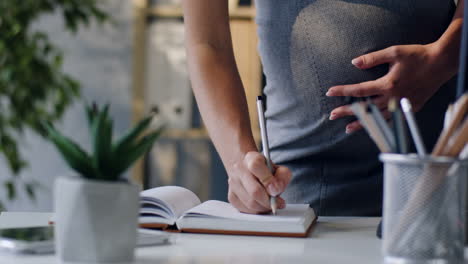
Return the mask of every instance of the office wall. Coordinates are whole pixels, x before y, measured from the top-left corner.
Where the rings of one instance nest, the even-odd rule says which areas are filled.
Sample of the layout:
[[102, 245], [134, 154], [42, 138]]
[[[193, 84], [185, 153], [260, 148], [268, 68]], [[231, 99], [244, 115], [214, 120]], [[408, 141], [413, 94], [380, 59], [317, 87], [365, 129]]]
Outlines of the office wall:
[[[81, 82], [83, 98], [89, 101], [96, 101], [100, 103], [111, 102], [111, 114], [115, 120], [115, 128], [118, 133], [122, 133], [130, 124], [131, 85], [132, 23], [131, 18], [132, 12], [130, 0], [113, 0], [111, 1], [102, 1], [115, 21], [114, 25], [108, 24], [103, 27], [96, 25], [81, 31], [75, 36], [63, 32], [62, 19], [59, 15], [53, 15], [42, 17], [35, 26], [48, 32], [52, 41], [62, 48], [65, 55], [64, 70]], [[7, 209], [12, 210], [43, 211], [52, 209], [52, 182], [58, 176], [72, 173], [58, 155], [54, 148], [41, 138], [31, 133], [27, 133], [20, 140], [21, 152], [29, 163], [29, 167], [20, 174], [25, 178], [37, 180], [41, 185], [38, 190], [38, 198], [34, 201], [29, 201], [23, 192], [19, 192], [20, 199], [14, 202], [7, 202]], [[81, 102], [76, 102], [66, 114], [59, 126], [60, 129], [80, 143], [89, 142], [87, 126]], [[3, 158], [0, 156], [0, 181], [12, 176]], [[0, 200], [5, 201], [5, 190], [0, 187]]]

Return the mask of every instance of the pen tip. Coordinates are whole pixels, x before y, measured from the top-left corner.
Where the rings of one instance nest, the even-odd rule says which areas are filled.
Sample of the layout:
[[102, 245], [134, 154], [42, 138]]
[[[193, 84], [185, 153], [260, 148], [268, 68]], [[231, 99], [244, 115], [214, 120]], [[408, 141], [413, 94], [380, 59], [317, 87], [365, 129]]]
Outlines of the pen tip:
[[257, 101], [259, 101], [263, 100], [263, 97], [261, 96], [257, 96]]
[[272, 196], [271, 198], [270, 196], [270, 206], [272, 210], [272, 212], [275, 216], [276, 215], [277, 207], [276, 197]]

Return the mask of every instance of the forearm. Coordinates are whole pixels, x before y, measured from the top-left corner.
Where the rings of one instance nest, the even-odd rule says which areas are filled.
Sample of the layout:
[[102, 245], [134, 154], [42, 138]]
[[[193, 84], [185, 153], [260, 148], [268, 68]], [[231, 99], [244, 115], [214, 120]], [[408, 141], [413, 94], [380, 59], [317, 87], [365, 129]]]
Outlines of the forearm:
[[441, 37], [433, 44], [437, 53], [438, 61], [443, 64], [446, 71], [449, 79], [456, 75], [458, 70], [459, 58], [460, 47], [461, 41], [461, 35], [463, 20], [463, 16], [464, 0], [459, 0], [458, 6], [453, 19], [451, 23], [447, 29]]
[[257, 150], [252, 134], [245, 94], [235, 62], [230, 32], [227, 0], [185, 0], [183, 4], [186, 34], [186, 45], [189, 69], [192, 86], [202, 117], [212, 140], [226, 167], [232, 166], [243, 159], [247, 152]]
[[247, 152], [257, 150], [251, 131], [249, 115], [244, 90], [233, 57], [228, 53], [223, 52], [207, 44], [197, 44], [188, 48], [189, 54], [189, 66], [192, 85], [193, 89], [201, 114], [210, 136], [225, 165], [230, 166], [243, 159]]

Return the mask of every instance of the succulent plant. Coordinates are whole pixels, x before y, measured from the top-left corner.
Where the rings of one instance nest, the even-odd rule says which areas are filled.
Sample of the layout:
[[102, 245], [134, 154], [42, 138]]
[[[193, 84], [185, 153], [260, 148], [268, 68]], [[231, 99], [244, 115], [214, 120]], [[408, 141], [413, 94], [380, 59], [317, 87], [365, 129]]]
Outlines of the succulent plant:
[[46, 125], [48, 136], [68, 165], [83, 177], [88, 179], [110, 181], [115, 181], [124, 180], [122, 177], [124, 172], [141, 157], [150, 150], [154, 143], [162, 133], [163, 127], [147, 133], [145, 133], [151, 122], [152, 116], [147, 117], [141, 121], [121, 138], [113, 142], [113, 123], [108, 114], [109, 108], [109, 104], [106, 105], [100, 110], [97, 105], [94, 104], [85, 106], [88, 120], [92, 143], [92, 153], [89, 154], [70, 138], [63, 135], [49, 124]]

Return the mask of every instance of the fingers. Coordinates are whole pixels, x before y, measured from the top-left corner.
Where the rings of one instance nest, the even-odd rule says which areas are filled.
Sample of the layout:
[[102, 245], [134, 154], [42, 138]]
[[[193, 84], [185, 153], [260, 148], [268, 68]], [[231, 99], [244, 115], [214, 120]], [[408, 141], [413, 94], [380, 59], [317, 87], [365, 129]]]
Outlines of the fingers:
[[284, 199], [278, 196], [277, 198], [276, 196], [277, 201], [277, 205], [278, 209], [284, 209], [286, 207], [286, 203]]
[[389, 96], [380, 96], [376, 98], [371, 101], [382, 111], [386, 110], [388, 108]]
[[[329, 119], [331, 120], [335, 120], [343, 117], [350, 116], [354, 116], [354, 114], [349, 105], [345, 105], [336, 108], [331, 111], [330, 114]], [[381, 111], [383, 111], [387, 109], [389, 98], [388, 96], [379, 96], [373, 99], [372, 98], [372, 103], [376, 105]]]
[[282, 166], [278, 166], [275, 172], [274, 180], [272, 182], [268, 187], [268, 190], [270, 194], [276, 196], [282, 193], [286, 188], [289, 183], [292, 176], [292, 174], [288, 167]]
[[[237, 208], [243, 212], [248, 213], [253, 213], [255, 214], [267, 212], [271, 210], [269, 203], [268, 195], [265, 202], [266, 206], [258, 202], [245, 188], [241, 181], [235, 178], [229, 178], [229, 189], [228, 198], [231, 203]], [[233, 200], [237, 202], [237, 204], [230, 201]], [[240, 203], [243, 206], [236, 206]]]
[[[245, 158], [244, 162], [246, 166], [253, 176], [257, 178], [260, 183], [264, 186], [270, 195], [276, 196], [283, 192], [289, 182], [291, 177], [291, 173], [289, 169], [283, 166], [275, 166], [275, 175], [273, 175], [268, 167], [267, 167], [264, 156], [258, 152], [248, 152]], [[254, 184], [251, 181], [250, 185]]]
[[265, 158], [261, 153], [257, 152], [248, 152], [245, 157], [244, 160], [245, 165], [248, 169], [264, 186], [268, 186], [273, 179], [273, 175], [270, 170], [266, 164], [266, 162]]
[[[228, 199], [236, 208], [245, 213], [262, 213], [271, 211], [270, 202], [270, 195], [276, 196], [283, 192], [291, 178], [291, 171], [287, 168], [283, 166], [278, 166], [274, 165], [275, 171], [274, 176], [268, 167], [262, 154], [254, 151], [246, 154], [242, 164], [243, 169], [229, 176], [229, 188]], [[285, 203], [283, 199], [277, 197], [277, 204], [278, 208], [285, 208]]]
[[388, 48], [374, 52], [369, 53], [358, 57], [352, 60], [351, 63], [358, 68], [362, 69], [366, 69], [374, 67], [382, 64], [389, 63], [393, 62], [399, 56], [401, 48], [398, 46], [393, 46]]
[[[354, 121], [346, 126], [346, 128], [345, 132], [348, 134], [354, 133], [354, 132], [358, 131], [363, 128], [362, 124], [358, 121]], [[391, 113], [386, 109], [382, 110], [381, 111], [383, 116], [386, 120], [390, 119], [391, 115]]]
[[[387, 109], [388, 99], [389, 101], [388, 96], [380, 96], [373, 99], [372, 102], [374, 104], [378, 107], [385, 119], [389, 119], [391, 115], [388, 111]], [[346, 106], [341, 106], [331, 111], [330, 116], [330, 120], [334, 120], [347, 116], [354, 116], [354, 114], [350, 108], [349, 105], [344, 105]], [[349, 134], [357, 131], [363, 128], [362, 124], [358, 121], [355, 121], [348, 124], [345, 129], [345, 132]]]
[[231, 191], [229, 191], [228, 194], [228, 201], [236, 208], [241, 212], [245, 213], [249, 213], [254, 214], [258, 212], [253, 211], [253, 210], [246, 207], [235, 193]]
[[[253, 209], [250, 209], [246, 206], [244, 204], [237, 195], [233, 192], [229, 192], [228, 195], [228, 199], [231, 204], [241, 212], [246, 213], [255, 214], [264, 213], [270, 211], [270, 208], [267, 210], [258, 211]], [[280, 197], [276, 197], [277, 201], [276, 200], [278, 209], [282, 209], [286, 208], [286, 203], [284, 199]]]
[[[269, 196], [265, 189], [252, 175], [246, 174], [244, 174], [241, 182], [248, 195], [249, 199], [248, 203], [253, 203], [254, 202], [249, 200], [254, 200], [256, 204], [262, 205], [263, 209], [269, 209], [270, 207]], [[250, 207], [247, 203], [246, 205]]]
[[331, 87], [326, 94], [326, 96], [342, 96], [361, 97], [365, 97], [378, 95], [382, 94], [381, 87], [383, 87], [382, 79], [376, 79], [378, 80], [364, 82], [362, 83], [347, 85], [342, 85]]
[[342, 117], [349, 116], [353, 116], [354, 114], [349, 105], [344, 105], [346, 106], [341, 106], [331, 111], [329, 119], [331, 120], [335, 120]]
[[352, 122], [346, 126], [345, 134], [346, 132], [346, 134], [350, 134], [359, 130], [363, 128], [363, 127], [359, 121], [355, 121], [353, 122]]

